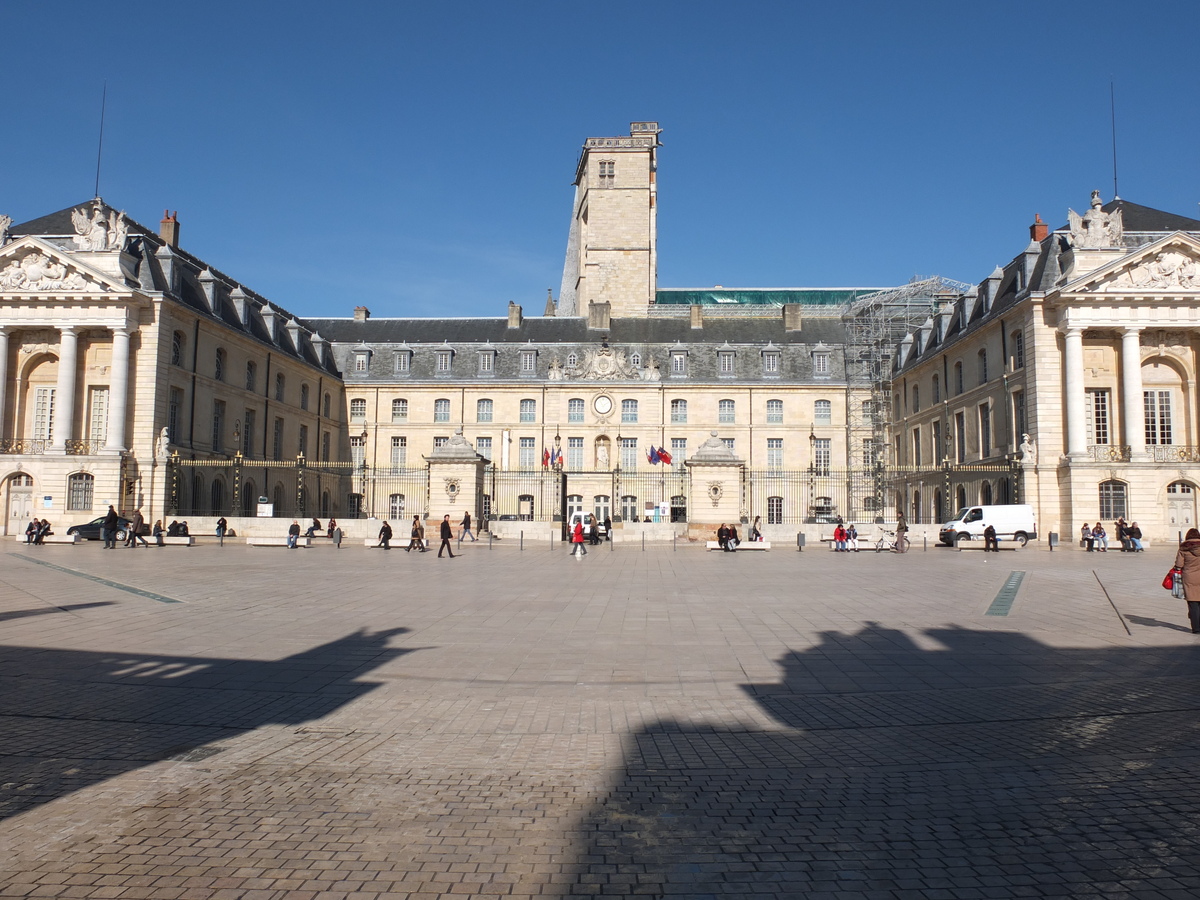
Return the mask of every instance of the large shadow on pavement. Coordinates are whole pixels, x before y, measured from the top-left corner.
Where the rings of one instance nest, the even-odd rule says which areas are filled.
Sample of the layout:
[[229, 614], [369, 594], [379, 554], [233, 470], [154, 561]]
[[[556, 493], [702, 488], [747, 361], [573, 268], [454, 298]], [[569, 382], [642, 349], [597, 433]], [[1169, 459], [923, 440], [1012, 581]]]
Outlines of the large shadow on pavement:
[[411, 650], [388, 647], [390, 638], [409, 630], [396, 628], [374, 632], [360, 631], [276, 661], [258, 661], [215, 658], [148, 656], [0, 646], [0, 818], [8, 817], [97, 782], [166, 758], [195, 758], [220, 751], [219, 742], [267, 724], [299, 724], [321, 718], [377, 687], [360, 677]]
[[1200, 896], [1200, 803], [1194, 783], [1200, 756], [1200, 648], [1067, 650], [1050, 648], [1020, 634], [945, 629], [926, 633], [941, 647], [925, 650], [897, 631], [870, 626], [852, 635], [828, 633], [812, 648], [784, 656], [780, 682], [744, 686], [778, 726], [757, 731], [661, 724], [630, 736], [624, 774], [581, 825], [581, 851], [562, 895], [622, 893], [661, 897], [774, 896], [860, 898], [1089, 897]]

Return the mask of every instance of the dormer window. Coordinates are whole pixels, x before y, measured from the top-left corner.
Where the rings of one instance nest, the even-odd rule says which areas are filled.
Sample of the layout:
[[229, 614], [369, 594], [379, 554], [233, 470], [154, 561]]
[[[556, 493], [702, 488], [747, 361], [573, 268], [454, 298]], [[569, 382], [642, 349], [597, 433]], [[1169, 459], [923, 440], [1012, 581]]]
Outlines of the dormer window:
[[829, 377], [831, 373], [830, 356], [830, 350], [823, 344], [818, 344], [816, 348], [812, 351], [812, 369], [814, 376], [821, 377]]
[[670, 351], [671, 365], [671, 375], [674, 377], [685, 377], [687, 374], [687, 351], [683, 349], [674, 349]]
[[397, 374], [409, 374], [411, 367], [411, 358], [412, 354], [411, 350], [397, 350], [394, 359], [394, 372]]
[[722, 349], [718, 351], [718, 373], [720, 377], [728, 378], [734, 376], [736, 369], [736, 352], [731, 348], [727, 349]]
[[453, 350], [448, 348], [436, 350], [436, 372], [440, 375], [447, 375], [452, 372]]
[[573, 352], [567, 355], [566, 365], [568, 369], [573, 369], [577, 367], [578, 361], [578, 356]]
[[528, 349], [520, 350], [520, 373], [524, 376], [536, 375], [537, 354], [537, 350]]
[[763, 374], [769, 377], [778, 377], [781, 370], [780, 351], [770, 344], [762, 352]]
[[630, 355], [630, 365], [636, 368], [641, 368], [641, 358], [640, 353], [635, 352]]
[[479, 373], [482, 375], [490, 375], [494, 373], [495, 366], [494, 365], [496, 353], [492, 348], [479, 351], [478, 360]]

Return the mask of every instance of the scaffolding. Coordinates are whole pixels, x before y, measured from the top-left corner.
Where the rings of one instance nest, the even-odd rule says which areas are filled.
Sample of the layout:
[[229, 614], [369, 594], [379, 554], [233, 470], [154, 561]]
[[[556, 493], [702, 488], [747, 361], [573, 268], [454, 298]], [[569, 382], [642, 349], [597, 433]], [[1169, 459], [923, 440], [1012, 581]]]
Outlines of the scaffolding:
[[898, 460], [889, 459], [892, 453], [891, 421], [893, 417], [892, 372], [897, 345], [907, 335], [915, 332], [933, 318], [940, 304], [955, 301], [975, 286], [937, 276], [915, 278], [904, 285], [867, 294], [850, 303], [842, 314], [847, 336], [845, 349], [847, 435], [849, 470], [847, 490], [851, 520], [869, 521], [879, 517], [894, 518], [888, 511], [889, 470]]

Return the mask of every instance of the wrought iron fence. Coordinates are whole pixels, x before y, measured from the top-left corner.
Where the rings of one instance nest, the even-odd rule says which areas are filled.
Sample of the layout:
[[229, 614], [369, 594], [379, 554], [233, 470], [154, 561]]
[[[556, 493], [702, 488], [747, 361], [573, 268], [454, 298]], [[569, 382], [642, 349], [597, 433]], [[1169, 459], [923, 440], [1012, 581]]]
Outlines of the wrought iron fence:
[[630, 520], [635, 516], [640, 520], [657, 520], [661, 518], [661, 510], [666, 507], [671, 522], [683, 523], [688, 521], [693, 511], [693, 504], [700, 501], [692, 496], [692, 482], [690, 469], [682, 465], [658, 465], [648, 469], [618, 470], [614, 472], [612, 491], [614, 521]]
[[485, 522], [490, 519], [532, 521], [553, 521], [563, 515], [562, 473], [556, 469], [503, 470], [489, 465], [485, 471], [482, 492], [482, 508], [479, 513]]

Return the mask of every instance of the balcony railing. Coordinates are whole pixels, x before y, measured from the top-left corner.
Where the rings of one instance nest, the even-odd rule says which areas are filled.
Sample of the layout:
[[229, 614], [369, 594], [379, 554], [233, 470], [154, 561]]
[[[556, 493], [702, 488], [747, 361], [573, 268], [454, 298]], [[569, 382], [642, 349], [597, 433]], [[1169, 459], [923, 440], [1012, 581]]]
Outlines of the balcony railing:
[[69, 455], [93, 455], [99, 453], [104, 446], [106, 442], [97, 440], [70, 440], [65, 442], [66, 453]]
[[1180, 462], [1195, 463], [1200, 462], [1200, 447], [1181, 445], [1151, 445], [1147, 448], [1151, 453], [1151, 458], [1156, 462]]
[[49, 446], [50, 441], [42, 439], [6, 439], [0, 441], [0, 454], [35, 455], [44, 454]]
[[1109, 445], [1091, 445], [1088, 449], [1090, 458], [1095, 461], [1106, 462], [1128, 462], [1131, 458], [1131, 449], [1129, 445], [1121, 445], [1111, 444]]

